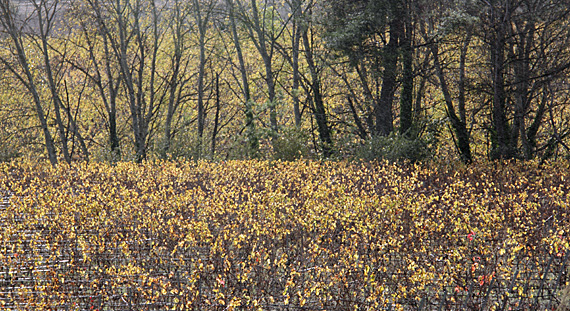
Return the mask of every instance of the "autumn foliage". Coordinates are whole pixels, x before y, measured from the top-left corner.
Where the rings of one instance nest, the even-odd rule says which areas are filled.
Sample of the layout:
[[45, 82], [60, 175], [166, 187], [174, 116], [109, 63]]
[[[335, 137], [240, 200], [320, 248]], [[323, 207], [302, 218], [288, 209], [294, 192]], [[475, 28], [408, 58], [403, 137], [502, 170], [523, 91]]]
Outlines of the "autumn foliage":
[[0, 307], [12, 309], [59, 310], [190, 310], [297, 310], [432, 310], [514, 310], [555, 309], [559, 303], [559, 294], [569, 282], [567, 271], [570, 223], [570, 168], [567, 161], [547, 164], [488, 163], [450, 169], [444, 165], [394, 165], [385, 163], [232, 161], [215, 163], [195, 162], [118, 163], [114, 165], [98, 163], [51, 166], [47, 164], [16, 163], [0, 165], [0, 188], [10, 200], [0, 211]]

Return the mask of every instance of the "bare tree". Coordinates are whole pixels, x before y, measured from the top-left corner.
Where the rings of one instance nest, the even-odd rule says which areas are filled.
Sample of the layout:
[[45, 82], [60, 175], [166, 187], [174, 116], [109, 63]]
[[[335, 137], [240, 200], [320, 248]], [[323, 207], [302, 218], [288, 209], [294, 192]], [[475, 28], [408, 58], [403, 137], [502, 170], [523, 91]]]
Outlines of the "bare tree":
[[300, 128], [301, 122], [301, 115], [299, 93], [301, 79], [299, 69], [300, 41], [301, 43], [301, 31], [304, 21], [302, 17], [302, 0], [289, 0], [289, 6], [293, 16], [291, 26], [292, 35], [291, 50], [292, 80], [292, 93], [295, 125]]
[[300, 30], [304, 48], [303, 52], [310, 74], [310, 79], [308, 83], [309, 87], [309, 97], [316, 122], [324, 157], [327, 158], [332, 155], [332, 139], [322, 91], [321, 80], [320, 67], [315, 56], [315, 42], [312, 35], [313, 35], [312, 29], [310, 29], [310, 23], [314, 6], [314, 2], [310, 1], [309, 5], [305, 11], [305, 21], [304, 26]]
[[198, 148], [197, 153], [200, 158], [202, 151], [202, 139], [204, 134], [205, 118], [205, 91], [206, 67], [207, 57], [206, 53], [207, 47], [207, 35], [210, 21], [213, 14], [216, 2], [211, 0], [206, 1], [202, 0], [193, 0], [194, 10], [194, 16], [196, 27], [198, 31], [199, 60], [198, 69], [197, 96], [198, 94], [197, 103], [197, 113]]
[[273, 135], [278, 133], [277, 109], [276, 82], [279, 72], [274, 67], [275, 56], [277, 48], [277, 43], [284, 33], [290, 19], [282, 20], [273, 0], [264, 0], [260, 3], [256, 0], [250, 0], [248, 4], [246, 1], [238, 0], [237, 2], [241, 20], [258, 52], [262, 59], [264, 67], [264, 78], [267, 88], [270, 122]]
[[168, 91], [165, 80], [160, 78], [158, 74], [158, 61], [160, 46], [165, 37], [165, 27], [163, 27], [164, 15], [169, 2], [149, 0], [118, 0], [110, 1], [86, 0], [95, 17], [101, 35], [108, 44], [121, 78], [121, 83], [125, 93], [125, 100], [128, 105], [136, 155], [136, 161], [140, 162], [146, 158], [149, 144], [156, 126], [157, 118], [160, 106], [165, 101]]
[[184, 74], [189, 69], [190, 57], [187, 51], [187, 43], [189, 35], [192, 29], [190, 26], [186, 16], [190, 14], [191, 6], [187, 2], [180, 0], [174, 0], [171, 10], [169, 28], [172, 38], [173, 47], [171, 47], [172, 51], [169, 55], [171, 72], [167, 78], [168, 98], [167, 110], [164, 127], [164, 132], [162, 152], [164, 158], [169, 150], [171, 145], [171, 141], [174, 136], [173, 122], [175, 115], [179, 110], [183, 102], [186, 95], [184, 92], [185, 87], [189, 82], [191, 78]]
[[[36, 114], [44, 135], [46, 148], [50, 162], [55, 165], [57, 163], [56, 146], [49, 127], [45, 104], [47, 95], [52, 106], [47, 108], [55, 113], [55, 122], [61, 150], [65, 161], [69, 163], [72, 156], [69, 148], [70, 134], [78, 138], [84, 156], [88, 160], [88, 152], [75, 119], [72, 115], [69, 105], [65, 106], [62, 100], [61, 82], [63, 78], [63, 61], [55, 62], [53, 48], [57, 45], [54, 35], [57, 20], [62, 14], [60, 1], [32, 0], [26, 8], [19, 11], [19, 7], [11, 1], [3, 0], [0, 3], [0, 25], [9, 38], [9, 53], [0, 56], [0, 61], [28, 91], [33, 100]], [[40, 66], [33, 67], [32, 54], [41, 54]], [[49, 96], [42, 91], [43, 80], [47, 82]], [[57, 53], [65, 54], [64, 47]]]
[[243, 93], [243, 97], [245, 118], [245, 126], [248, 143], [248, 147], [249, 155], [253, 157], [257, 155], [259, 147], [259, 143], [255, 127], [253, 106], [249, 83], [249, 78], [246, 64], [242, 49], [241, 40], [238, 31], [236, 5], [233, 0], [226, 0], [227, 7], [231, 31], [233, 41], [238, 60], [238, 65], [241, 81], [241, 88]]
[[[445, 104], [445, 109], [453, 129], [454, 143], [463, 162], [469, 163], [473, 160], [471, 151], [470, 140], [470, 134], [468, 128], [466, 113], [466, 64], [469, 47], [472, 43], [474, 26], [470, 20], [457, 18], [453, 20], [445, 16], [446, 12], [443, 8], [446, 7], [454, 12], [460, 12], [456, 15], [465, 16], [467, 8], [463, 7], [453, 7], [451, 3], [444, 1], [441, 3], [433, 3], [432, 12], [439, 13], [436, 21], [422, 21], [421, 31], [425, 41], [428, 42], [430, 47], [436, 74]], [[449, 54], [449, 50], [442, 51], [447, 46], [452, 50], [459, 50], [459, 62], [457, 72], [449, 72], [446, 68], [446, 64], [441, 59], [442, 55]], [[453, 77], [458, 77], [456, 83], [450, 83]], [[457, 85], [456, 92], [451, 91], [452, 85]], [[430, 34], [435, 34], [435, 37], [430, 37]], [[457, 94], [456, 100], [452, 95]]]

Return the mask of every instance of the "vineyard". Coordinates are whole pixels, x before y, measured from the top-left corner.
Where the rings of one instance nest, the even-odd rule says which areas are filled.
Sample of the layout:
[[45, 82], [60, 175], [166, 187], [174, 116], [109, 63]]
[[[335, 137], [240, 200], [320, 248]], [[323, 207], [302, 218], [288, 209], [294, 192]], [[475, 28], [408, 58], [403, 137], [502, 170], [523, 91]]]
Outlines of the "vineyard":
[[397, 165], [382, 163], [317, 162], [313, 161], [277, 162], [251, 160], [212, 163], [204, 161], [57, 165], [22, 163], [0, 164], [0, 188], [5, 199], [0, 205], [0, 310], [19, 310], [567, 310], [570, 215], [570, 166], [568, 162], [549, 163], [541, 166], [535, 163], [490, 163], [450, 168], [445, 165]]

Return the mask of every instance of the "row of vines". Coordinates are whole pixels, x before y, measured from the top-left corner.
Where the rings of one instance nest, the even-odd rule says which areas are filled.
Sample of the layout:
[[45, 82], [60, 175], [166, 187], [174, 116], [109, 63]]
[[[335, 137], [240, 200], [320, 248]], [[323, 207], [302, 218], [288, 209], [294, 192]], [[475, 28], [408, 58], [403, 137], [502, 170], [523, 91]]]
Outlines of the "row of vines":
[[543, 165], [483, 163], [464, 167], [394, 165], [385, 163], [232, 161], [215, 163], [193, 162], [118, 163], [113, 165], [98, 163], [53, 166], [28, 163], [1, 164], [0, 185], [6, 199], [0, 211], [0, 309], [47, 310], [488, 310], [563, 310], [564, 290], [568, 284], [570, 167], [567, 161]]

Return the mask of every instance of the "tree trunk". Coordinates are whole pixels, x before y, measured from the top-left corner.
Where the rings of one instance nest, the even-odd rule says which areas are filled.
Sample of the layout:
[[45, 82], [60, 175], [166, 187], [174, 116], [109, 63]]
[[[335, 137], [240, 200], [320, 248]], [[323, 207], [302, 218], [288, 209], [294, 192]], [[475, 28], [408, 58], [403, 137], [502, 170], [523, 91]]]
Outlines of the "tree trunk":
[[294, 0], [292, 9], [294, 17], [293, 21], [293, 25], [292, 52], [291, 50], [292, 55], [293, 85], [292, 84], [293, 91], [292, 91], [295, 126], [300, 128], [301, 124], [301, 114], [300, 110], [299, 89], [300, 80], [299, 67], [299, 55], [300, 49], [301, 31], [301, 23], [304, 23], [301, 19], [302, 14], [301, 9], [301, 0]]
[[511, 144], [511, 140], [509, 126], [506, 113], [506, 96], [504, 70], [505, 60], [505, 32], [503, 22], [497, 22], [490, 42], [491, 62], [491, 75], [492, 79], [493, 103], [492, 111], [493, 123], [491, 135], [492, 141], [491, 159], [508, 159], [514, 156], [513, 150]]
[[48, 43], [49, 29], [53, 26], [52, 19], [56, 12], [59, 1], [52, 2], [49, 9], [44, 1], [36, 2], [33, 3], [37, 16], [41, 49], [45, 70], [45, 74], [50, 92], [54, 110], [57, 127], [57, 132], [59, 136], [62, 151], [64, 159], [67, 163], [71, 163], [71, 157], [68, 146], [68, 140], [66, 128], [64, 125], [61, 113], [62, 104], [55, 80], [52, 68], [52, 61], [49, 52]]
[[259, 150], [259, 143], [256, 132], [255, 127], [253, 105], [251, 100], [249, 84], [246, 66], [243, 55], [239, 36], [237, 31], [237, 27], [235, 15], [235, 8], [232, 0], [226, 0], [226, 2], [230, 11], [229, 14], [232, 35], [239, 63], [239, 72], [240, 70], [242, 88], [244, 95], [244, 107], [246, 120], [246, 129], [248, 144], [249, 157], [256, 157]]
[[[450, 119], [452, 126], [457, 137], [457, 147], [462, 161], [466, 163], [472, 162], [472, 156], [470, 146], [470, 140], [469, 133], [466, 126], [466, 123], [461, 120], [457, 115], [454, 107], [452, 98], [450, 93], [441, 62], [439, 60], [439, 53], [437, 45], [435, 43], [432, 47], [432, 52], [434, 59], [434, 63], [440, 83], [440, 85], [446, 105], [446, 110], [447, 114]], [[460, 92], [464, 92], [464, 90], [460, 90]]]
[[[251, 0], [253, 20], [253, 24], [246, 24], [250, 29], [250, 35], [253, 40], [255, 45], [263, 60], [265, 71], [265, 79], [268, 90], [268, 101], [270, 113], [270, 121], [273, 137], [278, 133], [278, 127], [276, 107], [277, 103], [276, 101], [275, 80], [273, 69], [273, 49], [274, 41], [270, 42], [270, 52], [267, 48], [267, 34], [265, 26], [262, 24], [266, 21], [261, 19], [258, 13], [257, 0]], [[264, 6], [264, 13], [266, 9]]]
[[310, 85], [314, 107], [313, 109], [321, 143], [324, 157], [327, 158], [332, 155], [332, 142], [330, 130], [328, 124], [326, 111], [322, 97], [317, 66], [314, 60], [312, 51], [313, 51], [308, 34], [308, 29], [304, 29], [302, 36], [305, 48], [305, 55], [311, 76], [311, 85]]
[[220, 99], [219, 78], [219, 72], [216, 76], [215, 84], [216, 100], [216, 109], [213, 128], [212, 134], [211, 149], [211, 153], [213, 157], [215, 155], [216, 147], [216, 137], [218, 133], [219, 120], [220, 106]]
[[406, 11], [410, 8], [397, 6], [398, 13], [396, 17], [405, 21], [405, 27], [402, 38], [400, 42], [400, 46], [402, 57], [403, 68], [402, 85], [400, 100], [400, 134], [405, 135], [409, 137], [413, 122], [413, 98], [414, 84], [413, 61], [412, 34], [412, 26], [410, 13]]
[[170, 59], [172, 71], [172, 74], [167, 83], [168, 93], [168, 97], [167, 110], [164, 127], [162, 153], [162, 157], [166, 158], [167, 154], [170, 149], [173, 136], [172, 124], [175, 114], [181, 103], [180, 97], [182, 88], [185, 83], [182, 74], [183, 70], [183, 62], [184, 44], [187, 32], [184, 31], [184, 21], [185, 17], [188, 13], [187, 8], [180, 0], [175, 0], [174, 5], [172, 19], [173, 19], [171, 31], [172, 31], [173, 43], [174, 50]]
[[390, 38], [388, 43], [383, 50], [383, 79], [381, 93], [377, 106], [375, 108], [376, 124], [375, 135], [386, 136], [393, 132], [393, 107], [394, 95], [396, 88], [397, 69], [398, 57], [398, 42], [403, 30], [401, 21], [397, 19], [391, 19], [389, 28]]
[[202, 141], [204, 132], [205, 122], [204, 92], [205, 67], [206, 65], [206, 29], [209, 17], [209, 10], [207, 11], [206, 16], [202, 16], [202, 8], [198, 0], [194, 0], [196, 24], [198, 25], [199, 47], [199, 59], [198, 82], [197, 114], [197, 131], [198, 137], [197, 152], [197, 156], [201, 158], [202, 148]]

